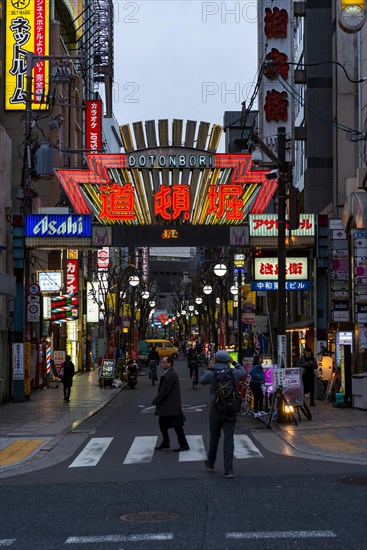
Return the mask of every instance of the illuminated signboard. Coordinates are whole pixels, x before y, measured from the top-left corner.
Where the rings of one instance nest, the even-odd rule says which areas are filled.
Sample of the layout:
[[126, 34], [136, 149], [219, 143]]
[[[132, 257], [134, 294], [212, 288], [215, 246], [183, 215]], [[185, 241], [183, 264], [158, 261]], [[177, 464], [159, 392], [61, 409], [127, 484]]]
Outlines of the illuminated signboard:
[[[86, 154], [88, 170], [62, 169], [55, 171], [77, 214], [95, 214], [103, 226], [122, 225], [132, 226], [165, 224], [172, 221], [174, 225], [243, 225], [249, 213], [264, 213], [276, 189], [277, 181], [265, 179], [266, 170], [253, 169], [251, 154], [216, 154], [222, 130], [221, 126], [200, 122], [196, 130], [196, 121], [187, 121], [185, 130], [183, 121], [175, 119], [172, 123], [172, 136], [167, 120], [158, 120], [158, 135], [156, 131], [156, 121], [136, 122], [131, 130], [129, 125], [120, 126], [120, 133], [127, 154]], [[175, 239], [174, 233], [167, 234], [167, 239]], [[174, 147], [168, 143], [178, 143]]]
[[[278, 214], [250, 214], [249, 217], [250, 237], [276, 237], [278, 234]], [[291, 231], [292, 236], [298, 236], [315, 237], [315, 218], [314, 214], [300, 214], [300, 221], [299, 228]], [[288, 225], [287, 221], [286, 234], [289, 234]]]
[[37, 271], [38, 282], [41, 292], [58, 292], [62, 289], [63, 283], [63, 271]]
[[5, 109], [10, 110], [22, 110], [26, 109], [27, 65], [27, 54], [32, 51], [34, 60], [34, 68], [32, 72], [32, 109], [48, 108], [45, 99], [48, 93], [48, 83], [49, 79], [48, 68], [49, 61], [37, 60], [37, 56], [49, 56], [49, 7], [50, 3], [46, 0], [36, 0], [14, 1], [6, 0], [6, 53], [5, 76]]
[[26, 237], [90, 237], [92, 232], [91, 216], [71, 214], [49, 214], [45, 215], [41, 214], [35, 215], [26, 215]]
[[[278, 279], [278, 258], [274, 257], [254, 257], [254, 281], [270, 281]], [[286, 257], [286, 279], [290, 281], [301, 280], [307, 279], [308, 273], [308, 257]]]
[[96, 152], [103, 150], [102, 137], [102, 100], [87, 100], [86, 102], [85, 125], [86, 123], [86, 147], [87, 151]]
[[79, 265], [78, 260], [74, 259], [66, 259], [66, 293], [71, 294], [78, 293], [79, 275]]

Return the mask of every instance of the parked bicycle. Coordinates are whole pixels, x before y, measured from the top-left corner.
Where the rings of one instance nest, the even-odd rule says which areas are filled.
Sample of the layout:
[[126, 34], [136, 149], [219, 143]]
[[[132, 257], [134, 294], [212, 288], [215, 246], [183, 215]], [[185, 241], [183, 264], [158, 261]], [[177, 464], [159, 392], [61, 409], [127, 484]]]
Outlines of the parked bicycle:
[[253, 403], [253, 395], [250, 386], [244, 382], [240, 382], [238, 388], [240, 398], [241, 402], [239, 414], [241, 416], [245, 416], [250, 414]]

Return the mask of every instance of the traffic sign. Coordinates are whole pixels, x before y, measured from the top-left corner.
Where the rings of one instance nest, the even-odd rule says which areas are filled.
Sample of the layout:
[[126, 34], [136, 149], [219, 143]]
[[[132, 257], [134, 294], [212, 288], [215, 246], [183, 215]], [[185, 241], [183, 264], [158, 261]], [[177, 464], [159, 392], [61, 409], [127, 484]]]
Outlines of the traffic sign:
[[36, 283], [32, 283], [28, 285], [28, 294], [33, 295], [39, 295], [40, 293], [40, 286]]
[[30, 322], [38, 322], [40, 318], [40, 304], [35, 302], [32, 302], [27, 304], [27, 321]]

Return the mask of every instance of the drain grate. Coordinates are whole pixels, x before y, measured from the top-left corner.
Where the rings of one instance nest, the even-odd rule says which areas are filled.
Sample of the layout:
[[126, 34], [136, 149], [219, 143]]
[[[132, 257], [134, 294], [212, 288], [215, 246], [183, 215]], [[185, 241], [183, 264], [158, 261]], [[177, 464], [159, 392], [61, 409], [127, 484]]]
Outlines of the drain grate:
[[179, 514], [171, 512], [139, 512], [133, 513], [123, 515], [118, 518], [123, 521], [141, 523], [152, 523], [157, 522], [177, 519], [179, 516]]
[[361, 477], [349, 477], [341, 478], [337, 479], [337, 482], [340, 483], [344, 484], [355, 485], [360, 486], [358, 485], [364, 486], [362, 485], [367, 485], [367, 477], [359, 476]]

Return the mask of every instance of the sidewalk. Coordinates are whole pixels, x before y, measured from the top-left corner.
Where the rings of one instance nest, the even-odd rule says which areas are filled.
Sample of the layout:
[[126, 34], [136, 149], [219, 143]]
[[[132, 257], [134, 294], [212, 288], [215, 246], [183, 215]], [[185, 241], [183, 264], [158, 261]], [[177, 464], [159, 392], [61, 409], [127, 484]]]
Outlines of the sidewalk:
[[74, 377], [69, 404], [63, 400], [63, 387], [60, 382], [56, 388], [56, 382], [51, 383], [51, 387], [33, 391], [30, 400], [21, 403], [9, 402], [3, 404], [0, 409], [0, 472], [11, 469], [16, 465], [22, 464], [41, 450], [48, 451], [54, 447], [67, 434], [106, 405], [115, 396], [124, 388], [100, 388], [98, 384], [98, 369], [87, 373], [81, 373]]
[[[333, 403], [316, 400], [316, 407], [309, 407], [313, 417], [309, 421], [301, 412], [301, 419], [295, 414], [298, 424], [297, 426], [292, 419], [288, 422], [279, 424], [273, 420], [270, 425], [273, 436], [288, 444], [292, 451], [291, 455], [305, 458], [321, 460], [330, 460], [338, 462], [346, 462], [363, 465], [367, 465], [367, 411], [345, 407], [335, 407]], [[266, 439], [273, 439], [266, 437], [263, 430], [255, 435], [256, 439], [268, 448], [269, 441], [266, 445]], [[267, 424], [269, 416], [261, 418], [262, 423]]]

